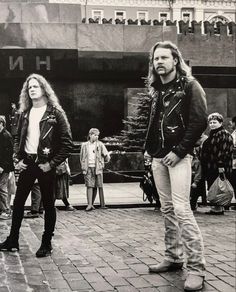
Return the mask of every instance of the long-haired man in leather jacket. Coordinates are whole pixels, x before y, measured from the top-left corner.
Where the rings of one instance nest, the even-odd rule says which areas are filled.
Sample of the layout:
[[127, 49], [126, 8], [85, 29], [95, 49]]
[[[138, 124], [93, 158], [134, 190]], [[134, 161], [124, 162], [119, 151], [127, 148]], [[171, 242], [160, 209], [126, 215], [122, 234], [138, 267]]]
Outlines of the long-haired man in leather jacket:
[[192, 77], [190, 69], [184, 61], [180, 52], [177, 47], [171, 42], [166, 41], [156, 43], [151, 50], [150, 55], [148, 82], [149, 91], [152, 98], [152, 103], [150, 109], [150, 115], [145, 147], [145, 158], [152, 158], [152, 167], [155, 183], [160, 197], [161, 207], [165, 222], [165, 243], [166, 247], [164, 261], [158, 265], [150, 266], [149, 271], [155, 273], [159, 273], [182, 268], [184, 259], [183, 254], [183, 247], [186, 254], [188, 274], [184, 288], [189, 291], [201, 289], [203, 285], [205, 265], [205, 261], [203, 251], [203, 242], [201, 233], [191, 210], [189, 201], [191, 182], [191, 169], [192, 151], [195, 144], [207, 126], [207, 119], [205, 94], [200, 84]]
[[54, 204], [53, 180], [55, 179], [55, 172], [56, 166], [62, 162], [70, 155], [72, 148], [72, 140], [70, 128], [66, 115], [59, 103], [57, 96], [50, 85], [43, 76], [36, 74], [31, 74], [24, 83], [21, 92], [19, 102], [19, 107], [20, 117], [19, 115], [17, 134], [15, 140], [14, 150], [18, 168], [20, 172], [17, 189], [14, 201], [13, 210], [12, 222], [10, 234], [4, 242], [0, 243], [0, 250], [4, 251], [19, 250], [19, 232], [24, 213], [24, 206], [28, 196], [35, 181], [37, 178], [40, 187], [45, 214], [44, 232], [42, 238], [42, 242], [40, 247], [36, 254], [37, 257], [44, 257], [50, 255], [52, 250], [51, 241], [54, 231], [56, 220], [56, 212]]

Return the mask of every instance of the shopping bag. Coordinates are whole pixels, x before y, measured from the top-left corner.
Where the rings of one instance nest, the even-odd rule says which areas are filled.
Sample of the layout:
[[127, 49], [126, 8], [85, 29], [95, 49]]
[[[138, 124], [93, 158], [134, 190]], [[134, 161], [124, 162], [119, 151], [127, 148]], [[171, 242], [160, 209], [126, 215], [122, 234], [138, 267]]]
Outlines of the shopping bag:
[[208, 194], [207, 198], [210, 203], [213, 203], [220, 206], [229, 206], [234, 195], [234, 191], [232, 186], [226, 177], [224, 173], [217, 177], [217, 178], [211, 186], [208, 192]]

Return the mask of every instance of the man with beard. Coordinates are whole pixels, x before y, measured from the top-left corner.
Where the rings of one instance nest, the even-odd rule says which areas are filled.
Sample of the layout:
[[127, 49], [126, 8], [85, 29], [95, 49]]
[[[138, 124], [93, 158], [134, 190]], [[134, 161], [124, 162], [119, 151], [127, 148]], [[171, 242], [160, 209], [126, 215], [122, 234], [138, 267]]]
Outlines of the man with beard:
[[156, 43], [151, 50], [150, 55], [149, 71], [148, 80], [149, 92], [152, 98], [147, 136], [145, 147], [145, 158], [152, 158], [152, 166], [153, 174], [157, 190], [160, 196], [161, 208], [165, 222], [165, 256], [163, 262], [157, 265], [150, 266], [149, 271], [153, 273], [159, 273], [174, 270], [182, 269], [184, 260], [183, 251], [183, 247], [186, 254], [188, 274], [184, 286], [185, 290], [190, 291], [200, 290], [203, 286], [205, 265], [203, 241], [202, 236], [190, 207], [191, 168], [192, 152], [195, 144], [207, 126], [207, 119], [205, 94], [201, 86], [191, 75], [190, 69], [184, 61], [180, 52], [177, 47], [171, 42], [166, 41]]

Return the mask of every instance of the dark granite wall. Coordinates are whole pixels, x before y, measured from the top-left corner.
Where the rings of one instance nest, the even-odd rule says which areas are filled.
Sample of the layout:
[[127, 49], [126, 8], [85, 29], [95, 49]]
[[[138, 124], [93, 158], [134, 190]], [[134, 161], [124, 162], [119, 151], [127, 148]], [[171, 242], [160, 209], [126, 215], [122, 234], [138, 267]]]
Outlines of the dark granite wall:
[[125, 84], [116, 84], [108, 82], [71, 82], [55, 81], [54, 86], [62, 104], [68, 115], [71, 124], [73, 136], [75, 140], [86, 140], [88, 132], [91, 127], [96, 127], [100, 129], [101, 133], [101, 137], [109, 136], [118, 131], [122, 128], [122, 119], [124, 115], [124, 92]]
[[[176, 26], [148, 26], [80, 24], [78, 11], [68, 4], [63, 6], [47, 4], [41, 6], [18, 3], [13, 4], [0, 3], [0, 114], [7, 114], [11, 100], [17, 101], [23, 81], [30, 72], [37, 72], [43, 74], [52, 82], [72, 125], [74, 140], [84, 140], [89, 128], [95, 126], [100, 128], [102, 136], [109, 136], [119, 132], [122, 128], [122, 119], [127, 108], [125, 104], [125, 93], [127, 88], [143, 88], [144, 80], [141, 78], [147, 75], [148, 65], [148, 52], [151, 46], [157, 41], [170, 40], [177, 44], [182, 52], [184, 57], [190, 64], [207, 92], [209, 112], [217, 110], [228, 118], [235, 114], [236, 110], [235, 68], [236, 64], [235, 34], [227, 35], [223, 32], [219, 35], [201, 35], [197, 32], [190, 34], [177, 34]], [[11, 55], [15, 62], [19, 56], [23, 59], [23, 67], [9, 68], [9, 59]], [[48, 55], [50, 59], [49, 70], [44, 64], [37, 69], [36, 62], [37, 55], [43, 61]], [[19, 13], [24, 5], [24, 13]], [[211, 68], [211, 72], [207, 69]]]

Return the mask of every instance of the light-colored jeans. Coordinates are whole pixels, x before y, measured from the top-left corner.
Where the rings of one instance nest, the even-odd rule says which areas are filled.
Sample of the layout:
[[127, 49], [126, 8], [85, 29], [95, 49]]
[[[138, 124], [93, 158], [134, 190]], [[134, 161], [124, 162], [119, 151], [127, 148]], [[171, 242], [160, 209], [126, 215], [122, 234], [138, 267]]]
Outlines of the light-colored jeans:
[[0, 211], [8, 212], [10, 209], [10, 202], [11, 194], [8, 193], [8, 183], [9, 173], [6, 173], [4, 172], [0, 174]]
[[183, 248], [186, 254], [187, 262], [187, 268], [189, 273], [204, 276], [205, 265], [205, 261], [203, 252], [204, 248], [202, 236], [190, 206], [191, 169], [192, 155], [187, 155], [182, 160], [173, 167], [168, 167], [162, 164], [161, 159], [154, 158], [152, 162], [152, 167], [154, 179], [160, 198], [161, 206], [161, 210], [164, 217], [165, 225], [165, 244], [166, 248], [165, 253], [165, 259], [169, 261], [178, 263], [184, 261]]

